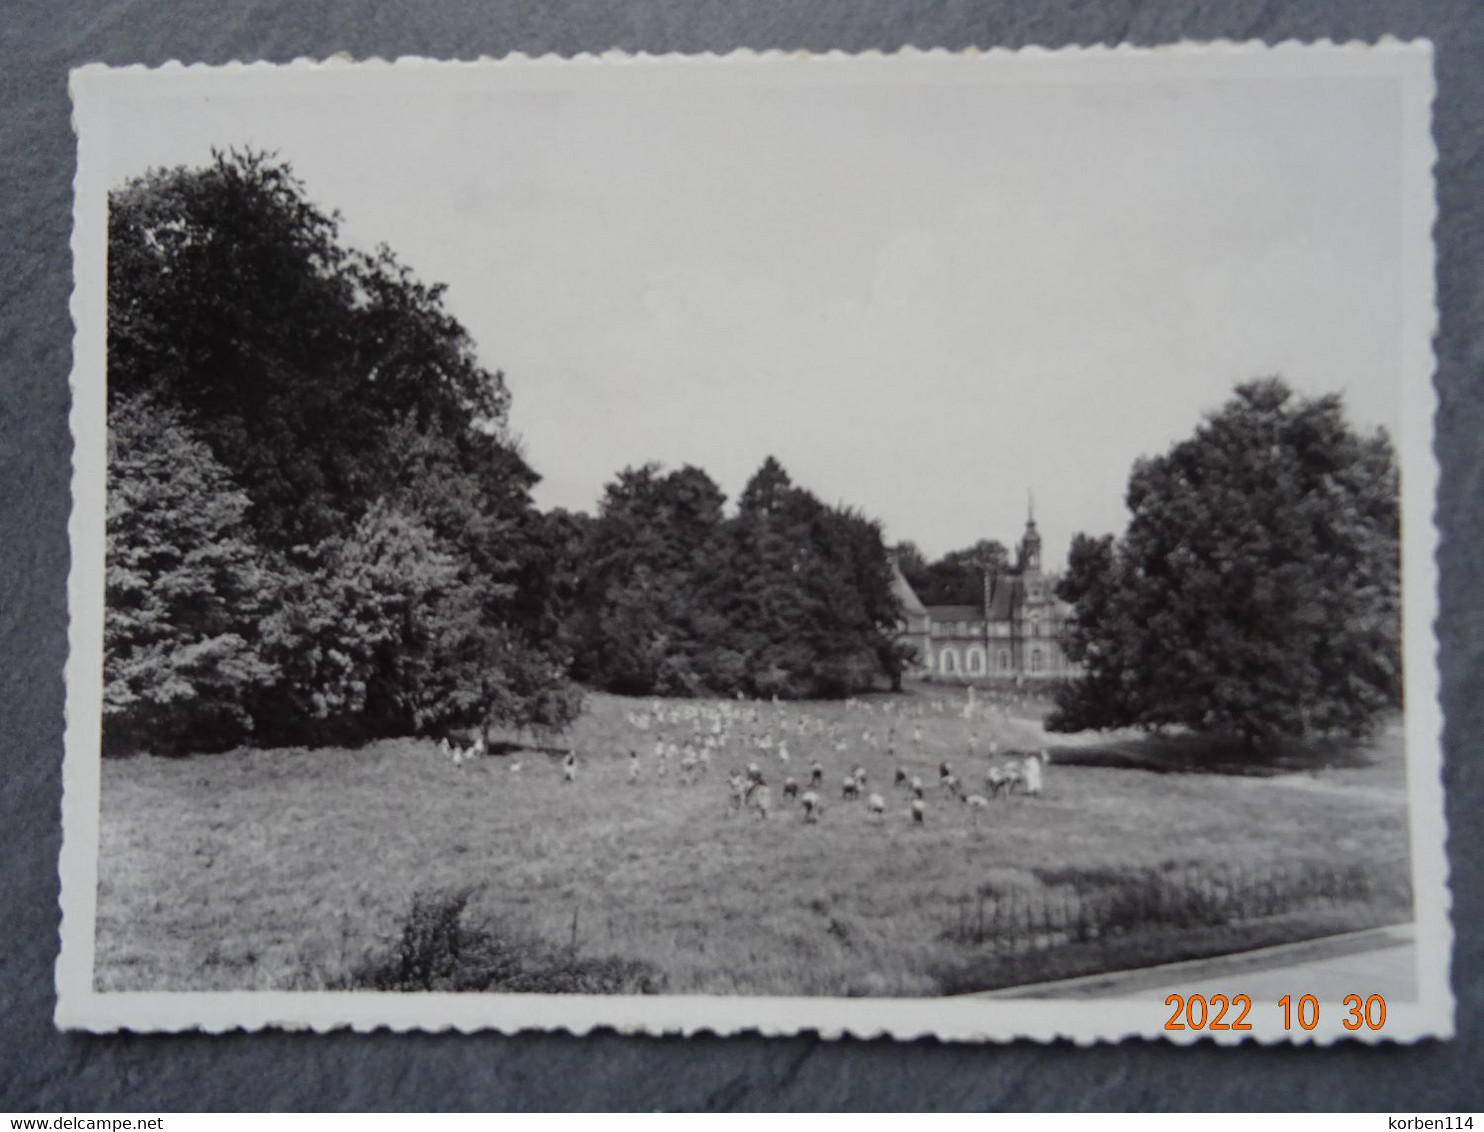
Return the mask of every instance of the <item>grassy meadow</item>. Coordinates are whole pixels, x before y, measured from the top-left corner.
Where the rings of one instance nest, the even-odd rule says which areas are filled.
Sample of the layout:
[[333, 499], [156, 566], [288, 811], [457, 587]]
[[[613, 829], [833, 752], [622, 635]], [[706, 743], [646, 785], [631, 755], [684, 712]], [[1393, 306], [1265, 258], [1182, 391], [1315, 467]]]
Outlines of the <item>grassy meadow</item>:
[[[648, 702], [595, 694], [572, 731], [543, 747], [520, 745], [458, 765], [426, 740], [382, 741], [357, 750], [253, 750], [171, 759], [145, 755], [104, 761], [95, 981], [100, 990], [313, 989], [340, 986], [370, 959], [395, 949], [403, 918], [419, 896], [472, 889], [466, 914], [565, 955], [642, 964], [666, 993], [931, 996], [1207, 954], [1410, 919], [1402, 739], [1398, 722], [1365, 746], [1292, 751], [1257, 768], [1193, 740], [1047, 736], [1037, 702], [915, 684], [904, 693], [838, 703], [749, 705], [663, 700], [657, 725]], [[1051, 748], [1043, 795], [995, 797], [979, 820], [937, 786], [939, 760], [949, 760], [970, 791], [983, 790], [984, 769], [1012, 748]], [[756, 720], [732, 723], [707, 775], [685, 784], [673, 759], [659, 776], [655, 739], [684, 743], [700, 724], [680, 717], [698, 706], [706, 719], [755, 708]], [[751, 762], [761, 765], [775, 794], [771, 818], [731, 811], [726, 772]], [[787, 773], [804, 782], [815, 758], [825, 767], [823, 816], [810, 825], [778, 789]], [[888, 803], [883, 818], [840, 796], [840, 781], [859, 762]], [[897, 762], [926, 783], [926, 822], [910, 821], [907, 795], [890, 784]], [[752, 741], [764, 732], [789, 743], [789, 767]], [[579, 754], [575, 782], [563, 782], [562, 758], [570, 746]], [[629, 749], [641, 753], [640, 782], [629, 783]]]

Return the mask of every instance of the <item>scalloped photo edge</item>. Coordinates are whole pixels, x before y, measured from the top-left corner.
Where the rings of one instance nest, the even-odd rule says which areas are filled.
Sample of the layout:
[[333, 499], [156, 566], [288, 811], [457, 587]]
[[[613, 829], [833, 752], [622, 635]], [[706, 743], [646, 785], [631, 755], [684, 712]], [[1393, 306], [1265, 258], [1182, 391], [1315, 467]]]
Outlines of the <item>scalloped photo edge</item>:
[[[1229, 42], [950, 51], [907, 48], [891, 53], [738, 51], [723, 55], [592, 54], [441, 61], [415, 58], [112, 67], [94, 63], [71, 72], [78, 149], [72, 241], [74, 348], [70, 426], [74, 438], [62, 845], [60, 953], [55, 970], [58, 1028], [99, 1033], [261, 1030], [552, 1031], [671, 1035], [747, 1033], [982, 1042], [1068, 1040], [1081, 1045], [1138, 1038], [1176, 1042], [1328, 1044], [1348, 1039], [1374, 1044], [1451, 1037], [1454, 1025], [1449, 969], [1452, 946], [1443, 782], [1442, 716], [1434, 625], [1439, 616], [1434, 503], [1438, 472], [1433, 446], [1435, 354], [1433, 74], [1431, 44], [1385, 39], [1373, 44]], [[104, 619], [108, 454], [107, 396], [109, 195], [134, 168], [125, 116], [189, 103], [202, 118], [223, 113], [220, 91], [284, 99], [312, 116], [317, 98], [355, 99], [361, 89], [394, 86], [411, 111], [432, 90], [446, 97], [532, 92], [571, 102], [639, 88], [650, 102], [685, 99], [693, 89], [827, 90], [842, 105], [856, 92], [920, 86], [1025, 92], [1102, 84], [1103, 91], [1150, 83], [1177, 99], [1186, 83], [1264, 84], [1269, 93], [1287, 80], [1309, 89], [1332, 79], [1339, 99], [1361, 85], [1395, 92], [1399, 214], [1394, 239], [1401, 309], [1394, 311], [1397, 426], [1392, 435], [1401, 472], [1402, 602], [1406, 824], [1414, 920], [1416, 1001], [1389, 1001], [1385, 1027], [1349, 1029], [1329, 1000], [1315, 1029], [1284, 1025], [1273, 1001], [1258, 999], [1247, 1031], [1171, 1030], [1165, 991], [1176, 984], [1201, 994], [1242, 992], [1247, 972], [1172, 967], [1166, 975], [1061, 998], [1053, 990], [932, 997], [800, 997], [717, 994], [589, 995], [423, 991], [98, 989], [97, 977], [103, 789]], [[942, 146], [953, 147], [966, 140], [964, 122], [943, 125]], [[247, 139], [273, 152], [271, 137]], [[1294, 1000], [1314, 988], [1296, 983]]]

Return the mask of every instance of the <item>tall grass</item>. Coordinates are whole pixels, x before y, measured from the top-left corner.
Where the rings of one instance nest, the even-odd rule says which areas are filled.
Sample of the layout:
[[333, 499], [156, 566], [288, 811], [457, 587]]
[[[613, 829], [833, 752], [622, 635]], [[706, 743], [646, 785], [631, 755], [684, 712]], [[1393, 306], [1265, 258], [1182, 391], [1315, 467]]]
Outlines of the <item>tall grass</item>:
[[959, 896], [943, 923], [941, 939], [952, 949], [932, 966], [942, 994], [963, 993], [1203, 957], [1400, 922], [1411, 916], [1410, 884], [1403, 865], [1297, 859], [1283, 864], [1166, 863], [1152, 868], [1038, 868], [1019, 884], [987, 883]]
[[1045, 949], [1068, 943], [1084, 943], [1146, 931], [1221, 927], [1321, 908], [1371, 906], [1380, 922], [1410, 914], [1406, 876], [1400, 868], [1379, 871], [1373, 863], [1300, 861], [1276, 865], [1212, 864], [1189, 866], [1170, 863], [1157, 868], [1129, 869], [1039, 868], [1031, 870], [1039, 885], [1019, 888], [991, 880], [957, 901], [942, 937], [956, 944], [1014, 952]]
[[[657, 737], [685, 742], [691, 724], [636, 728], [636, 702], [598, 694], [559, 746], [523, 747], [456, 766], [426, 741], [385, 741], [355, 750], [255, 750], [192, 758], [111, 760], [104, 766], [95, 984], [100, 991], [322, 988], [331, 984], [430, 989], [658, 989], [677, 994], [926, 995], [1183, 958], [1195, 947], [1212, 954], [1408, 918], [1404, 743], [1394, 727], [1344, 765], [1264, 777], [1051, 763], [1042, 797], [1000, 796], [980, 816], [930, 786], [926, 824], [912, 822], [904, 793], [890, 786], [896, 765], [932, 784], [946, 759], [970, 782], [985, 772], [985, 749], [1046, 746], [1037, 719], [993, 709], [966, 716], [967, 695], [917, 691], [871, 701], [758, 706], [765, 720], [836, 724], [851, 742], [842, 750], [815, 730], [790, 732], [791, 769], [735, 734], [709, 774], [691, 783], [660, 773], [651, 750]], [[769, 821], [731, 813], [724, 772], [758, 759], [776, 782], [819, 761], [830, 784], [861, 763], [889, 802], [882, 818], [832, 792], [816, 824], [783, 797]], [[897, 725], [895, 755], [856, 740], [867, 728], [884, 737], [890, 721]], [[579, 752], [577, 780], [566, 783], [561, 761], [569, 747]], [[640, 751], [644, 777], [628, 782], [629, 750]]]

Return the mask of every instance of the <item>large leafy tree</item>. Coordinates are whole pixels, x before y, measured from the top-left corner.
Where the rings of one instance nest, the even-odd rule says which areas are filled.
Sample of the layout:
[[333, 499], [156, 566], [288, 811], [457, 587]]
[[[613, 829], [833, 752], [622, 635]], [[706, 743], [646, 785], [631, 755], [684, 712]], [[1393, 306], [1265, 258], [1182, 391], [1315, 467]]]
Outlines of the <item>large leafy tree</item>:
[[915, 542], [903, 540], [889, 548], [889, 553], [909, 583], [920, 598], [926, 582], [927, 559]]
[[540, 601], [531, 601], [529, 611], [532, 635], [549, 643], [565, 667], [574, 664], [582, 642], [582, 599], [587, 567], [587, 551], [593, 520], [585, 513], [556, 508], [538, 516], [532, 527], [520, 585], [522, 592], [540, 596]]
[[279, 675], [258, 644], [257, 622], [270, 606], [277, 581], [243, 531], [248, 499], [176, 411], [148, 396], [116, 399], [109, 421], [104, 641], [104, 741], [110, 752], [148, 745], [159, 751], [227, 747], [251, 734], [253, 723], [247, 704]]
[[157, 170], [109, 194], [108, 337], [110, 398], [151, 392], [177, 405], [254, 503], [247, 518], [268, 546], [282, 549], [346, 532], [387, 486], [385, 457], [392, 434], [407, 419], [466, 445], [497, 434], [509, 402], [502, 378], [480, 368], [467, 333], [442, 307], [442, 287], [422, 285], [384, 248], [368, 256], [340, 243], [338, 217], [315, 206], [288, 165], [262, 153], [217, 153], [206, 168]]
[[290, 742], [301, 737], [321, 742], [360, 740], [378, 735], [411, 733], [456, 713], [472, 682], [459, 668], [477, 638], [478, 613], [469, 590], [460, 584], [460, 560], [424, 526], [384, 503], [364, 513], [347, 535], [332, 537], [293, 557], [279, 602], [263, 623], [264, 650], [283, 674], [260, 710], [268, 737]]
[[563, 674], [566, 643], [553, 633], [551, 547], [529, 493], [537, 478], [504, 430], [509, 400], [501, 375], [481, 368], [467, 333], [445, 308], [443, 287], [422, 284], [385, 247], [367, 255], [341, 244], [338, 218], [315, 205], [286, 164], [262, 153], [217, 153], [206, 168], [158, 170], [124, 185], [109, 196], [109, 383], [111, 412], [141, 398], [172, 407], [239, 491], [236, 537], [252, 542], [279, 582], [279, 609], [249, 637], [281, 675], [277, 685], [241, 694], [280, 742], [396, 733], [499, 718], [524, 725], [560, 726], [572, 717], [577, 699]]
[[816, 627], [805, 588], [805, 575], [810, 559], [810, 524], [823, 508], [811, 494], [795, 487], [782, 466], [770, 455], [750, 479], [740, 498], [738, 513], [729, 526], [725, 564], [713, 580], [714, 602], [726, 618], [728, 651], [738, 659], [740, 685], [748, 694], [789, 698], [809, 695], [816, 652]]
[[[392, 431], [384, 469], [392, 487], [384, 498], [405, 515], [414, 516], [458, 562], [457, 600], [467, 608], [459, 614], [475, 632], [460, 649], [463, 661], [447, 670], [463, 674], [442, 722], [473, 723], [495, 719], [520, 727], [558, 730], [573, 719], [580, 705], [578, 690], [566, 676], [575, 649], [568, 623], [575, 606], [574, 556], [585, 528], [584, 518], [560, 512], [545, 517], [531, 505], [530, 492], [538, 478], [513, 444], [480, 428], [449, 437], [442, 425], [416, 421], [406, 415]], [[423, 712], [419, 728], [439, 717]]]
[[743, 689], [752, 694], [790, 697], [842, 695], [868, 687], [880, 671], [896, 683], [906, 656], [893, 645], [900, 610], [892, 589], [890, 564], [879, 526], [850, 509], [826, 506], [809, 492], [793, 485], [783, 468], [770, 456], [748, 483], [728, 533], [728, 551], [716, 602], [727, 618], [729, 653], [741, 659]]
[[836, 696], [870, 687], [878, 672], [885, 675], [898, 688], [907, 654], [896, 642], [896, 629], [902, 612], [892, 587], [890, 562], [882, 541], [880, 525], [851, 508], [836, 506], [817, 512], [811, 531], [811, 564], [804, 577], [812, 611], [813, 644], [815, 649], [813, 693]]
[[697, 580], [717, 553], [725, 496], [702, 470], [689, 466], [667, 473], [651, 464], [623, 470], [607, 489], [586, 541], [586, 578], [583, 587], [583, 641], [578, 657], [579, 673], [601, 685], [625, 693], [696, 694], [706, 689], [706, 680], [697, 667], [705, 650], [705, 612], [699, 605]]
[[1286, 738], [1365, 734], [1401, 696], [1398, 470], [1386, 434], [1361, 435], [1347, 424], [1339, 396], [1299, 397], [1279, 378], [1246, 383], [1186, 441], [1135, 465], [1126, 496], [1133, 517], [1122, 540], [1076, 539], [1061, 596], [1076, 603], [1069, 654], [1084, 665], [1085, 676], [1065, 687], [1050, 725], [1062, 729], [1176, 726], [1239, 737], [1256, 746]]

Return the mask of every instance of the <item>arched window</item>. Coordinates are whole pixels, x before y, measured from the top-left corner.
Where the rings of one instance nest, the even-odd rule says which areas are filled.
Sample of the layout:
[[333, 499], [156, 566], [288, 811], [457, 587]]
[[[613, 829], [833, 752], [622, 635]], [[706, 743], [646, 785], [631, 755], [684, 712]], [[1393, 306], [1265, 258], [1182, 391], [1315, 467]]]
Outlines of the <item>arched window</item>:
[[1011, 667], [1011, 658], [1009, 650], [1001, 650], [998, 654], [998, 668], [1003, 671], [1008, 671]]
[[1042, 652], [1040, 648], [1031, 649], [1030, 664], [1030, 671], [1039, 673], [1042, 669]]
[[957, 651], [952, 648], [943, 648], [939, 655], [941, 673], [948, 675], [957, 675], [959, 671], [959, 664]]
[[986, 661], [986, 655], [984, 649], [976, 646], [966, 650], [965, 658], [967, 674], [972, 675], [985, 675], [987, 670]]

